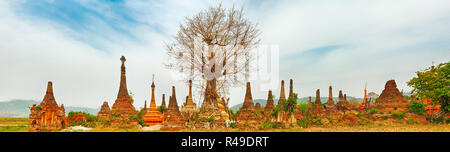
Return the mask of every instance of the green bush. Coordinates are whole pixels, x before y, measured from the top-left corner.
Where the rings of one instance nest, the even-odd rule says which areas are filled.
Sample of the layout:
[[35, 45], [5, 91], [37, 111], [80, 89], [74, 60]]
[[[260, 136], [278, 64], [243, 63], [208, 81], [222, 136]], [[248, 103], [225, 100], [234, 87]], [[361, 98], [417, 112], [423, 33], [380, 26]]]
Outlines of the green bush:
[[140, 119], [139, 122], [139, 124], [143, 127], [150, 126], [144, 122], [143, 119]]
[[298, 108], [302, 110], [302, 112], [305, 112], [307, 107], [307, 101], [300, 101], [297, 105]]
[[70, 111], [68, 114], [68, 118], [72, 118], [72, 117], [77, 115], [80, 114], [84, 115], [86, 117], [86, 121], [89, 122], [94, 122], [98, 121], [97, 117], [94, 115], [87, 112], [78, 112]]
[[334, 120], [329, 116], [326, 116], [326, 117], [330, 123], [333, 123]]
[[198, 121], [199, 119], [199, 113], [195, 113], [194, 117], [193, 118], [194, 121]]
[[266, 123], [264, 123], [259, 126], [259, 130], [260, 130], [270, 129], [271, 128], [270, 123], [264, 122]]
[[229, 123], [229, 126], [232, 128], [236, 128], [236, 127], [235, 123]]
[[444, 118], [444, 122], [448, 124], [450, 124], [450, 118]]
[[357, 113], [355, 116], [359, 118], [363, 117], [362, 116], [362, 114], [361, 113]]
[[212, 116], [208, 118], [207, 121], [208, 122], [213, 123], [215, 121], [214, 116]]
[[278, 107], [274, 107], [273, 112], [272, 110], [271, 116], [276, 117], [277, 117], [279, 109]]
[[394, 118], [398, 118], [403, 119], [404, 115], [408, 112], [406, 111], [400, 111], [396, 112], [392, 112], [392, 114], [391, 114]]
[[417, 123], [416, 120], [412, 119], [408, 119], [407, 123], [409, 124], [413, 124]]
[[421, 102], [413, 101], [414, 102], [410, 103], [409, 107], [408, 107], [410, 112], [411, 112], [421, 115], [425, 113], [426, 112], [425, 109], [426, 104], [425, 106], [425, 104]]
[[111, 116], [113, 118], [121, 117], [121, 114], [117, 113], [112, 113]]
[[315, 118], [313, 118], [312, 123], [312, 124], [317, 125], [322, 125], [322, 120], [321, 122], [322, 119], [317, 117]]
[[303, 118], [305, 119], [301, 119], [297, 121], [297, 125], [300, 127], [304, 128], [308, 128], [310, 124], [310, 122], [308, 118]]
[[138, 119], [137, 115], [130, 114], [129, 116], [128, 114], [128, 118], [132, 120], [138, 120]]
[[39, 106], [36, 106], [36, 110], [38, 111], [42, 110], [42, 106], [41, 105], [37, 105]]
[[272, 123], [266, 122], [264, 123], [259, 126], [260, 131], [261, 130], [270, 129], [274, 129], [281, 128], [282, 124], [281, 126], [281, 123], [276, 122]]
[[375, 114], [379, 112], [380, 111], [374, 108], [370, 109], [369, 112], [371, 114]]

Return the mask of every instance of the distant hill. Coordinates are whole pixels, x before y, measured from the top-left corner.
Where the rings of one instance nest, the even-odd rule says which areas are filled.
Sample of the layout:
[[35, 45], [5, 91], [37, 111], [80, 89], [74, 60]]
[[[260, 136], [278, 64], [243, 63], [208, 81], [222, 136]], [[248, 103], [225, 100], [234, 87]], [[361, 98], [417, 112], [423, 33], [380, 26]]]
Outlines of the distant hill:
[[[262, 105], [260, 106], [265, 106], [267, 99], [255, 99], [253, 100], [254, 104], [259, 103]], [[243, 104], [243, 103], [229, 107], [234, 111], [238, 110]], [[362, 102], [363, 99], [362, 98], [358, 98], [347, 96], [347, 100], [349, 100], [354, 99], [359, 101], [357, 102]], [[299, 101], [296, 102], [304, 102], [306, 103], [309, 99], [309, 97], [303, 97], [297, 100]], [[321, 97], [320, 99], [322, 103], [326, 103], [328, 101], [328, 97]], [[333, 99], [336, 103], [338, 101], [338, 97], [334, 97]], [[274, 104], [276, 105], [278, 101], [278, 99], [274, 99]], [[312, 97], [312, 101], [315, 101], [315, 97]]]
[[[30, 113], [29, 107], [30, 107], [34, 104], [39, 104], [40, 102], [32, 100], [24, 100], [17, 99], [13, 100], [0, 102], [0, 117], [28, 117]], [[96, 113], [100, 110], [98, 109], [91, 108], [73, 107], [65, 105], [66, 112], [66, 116], [70, 111], [82, 111], [90, 113], [96, 115]]]

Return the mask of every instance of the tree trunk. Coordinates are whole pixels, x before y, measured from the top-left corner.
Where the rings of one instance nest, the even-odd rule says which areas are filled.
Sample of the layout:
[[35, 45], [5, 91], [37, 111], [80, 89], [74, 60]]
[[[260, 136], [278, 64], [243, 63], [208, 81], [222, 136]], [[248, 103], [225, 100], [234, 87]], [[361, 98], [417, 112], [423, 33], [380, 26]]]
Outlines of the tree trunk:
[[216, 110], [218, 106], [217, 107], [217, 102], [218, 96], [219, 98], [216, 88], [217, 90], [217, 79], [215, 78], [212, 80], [207, 80], [204, 99], [202, 106], [202, 110]]

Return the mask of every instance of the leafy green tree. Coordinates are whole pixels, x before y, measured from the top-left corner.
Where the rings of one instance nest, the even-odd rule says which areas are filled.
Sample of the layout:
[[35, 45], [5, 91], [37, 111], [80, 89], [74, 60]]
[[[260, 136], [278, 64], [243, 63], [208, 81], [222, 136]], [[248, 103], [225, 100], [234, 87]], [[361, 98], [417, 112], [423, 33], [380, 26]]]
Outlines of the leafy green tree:
[[410, 92], [413, 94], [417, 94], [419, 98], [423, 99], [428, 98], [432, 99], [432, 101], [441, 105], [441, 111], [448, 113], [450, 110], [449, 100], [450, 96], [450, 62], [445, 62], [447, 63], [442, 63], [437, 66], [432, 66], [428, 68], [424, 71], [419, 71], [415, 73], [418, 75], [407, 82], [408, 86], [415, 88]]
[[409, 111], [420, 115], [424, 114], [426, 111], [425, 109], [426, 105], [422, 102], [412, 101], [409, 106]]
[[289, 97], [287, 101], [288, 102], [283, 102], [282, 108], [284, 112], [285, 111], [288, 112], [290, 116], [293, 113], [296, 107], [297, 101], [295, 101], [299, 98], [297, 98], [298, 94], [294, 93], [293, 96], [294, 97]]

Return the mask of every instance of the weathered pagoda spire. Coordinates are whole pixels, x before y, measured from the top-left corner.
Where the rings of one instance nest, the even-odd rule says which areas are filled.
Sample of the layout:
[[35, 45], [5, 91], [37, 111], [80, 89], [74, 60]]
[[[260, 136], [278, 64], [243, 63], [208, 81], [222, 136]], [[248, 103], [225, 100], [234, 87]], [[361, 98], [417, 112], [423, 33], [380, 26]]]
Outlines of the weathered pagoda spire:
[[144, 107], [144, 109], [147, 109], [147, 100], [145, 100]]
[[268, 93], [268, 98], [266, 104], [264, 108], [265, 114], [267, 114], [271, 113], [274, 107], [274, 102], [272, 92], [272, 90], [269, 90]]
[[126, 78], [125, 63], [126, 59], [123, 55], [120, 59], [122, 63], [121, 68], [121, 73], [120, 86], [118, 94], [118, 97], [129, 97], [128, 91], [127, 89]]
[[150, 108], [156, 108], [155, 95], [155, 87], [154, 80], [154, 76], [153, 74], [153, 78], [151, 86], [152, 90], [151, 99]]
[[144, 116], [143, 117], [143, 121], [150, 126], [157, 125], [163, 124], [162, 123], [164, 118], [163, 114], [160, 113], [157, 109], [155, 99], [155, 89], [154, 78], [154, 74], [153, 77], [151, 86], [152, 90], [151, 97], [151, 101], [150, 106], [147, 110]]
[[162, 94], [162, 100], [161, 105], [162, 107], [166, 107], [165, 98], [165, 94]]
[[176, 96], [175, 90], [175, 86], [172, 86], [172, 95], [169, 100], [168, 110], [169, 110], [173, 112], [180, 112], [178, 106]]
[[309, 96], [308, 105], [307, 105], [309, 109], [312, 109], [312, 98], [313, 97]]
[[53, 97], [53, 90], [52, 81], [48, 81], [48, 84], [46, 94], [52, 95]]
[[252, 96], [250, 82], [247, 82], [246, 87], [246, 94], [244, 100], [244, 102], [242, 108], [245, 109], [254, 109], [254, 106]]
[[333, 97], [332, 94], [332, 86], [329, 86], [329, 96], [328, 103], [329, 105], [333, 105], [334, 103]]
[[46, 93], [42, 102], [41, 101], [41, 105], [51, 106], [55, 106], [58, 107], [58, 106], [54, 97], [53, 90], [53, 88], [52, 81], [48, 81], [48, 83]]
[[118, 94], [117, 98], [114, 103], [111, 109], [112, 109], [112, 113], [117, 114], [122, 114], [123, 117], [126, 117], [126, 115], [132, 114], [134, 115], [138, 113], [133, 105], [132, 100], [130, 97], [128, 93], [126, 81], [125, 68], [125, 62], [126, 60], [124, 56], [123, 55], [120, 59], [122, 64], [121, 67], [121, 74], [120, 85]]
[[266, 105], [266, 107], [271, 106], [269, 107], [273, 108], [274, 104], [272, 92], [272, 90], [269, 90], [268, 93], [268, 97]]
[[289, 98], [293, 97], [293, 81], [294, 80], [290, 79], [290, 83], [289, 92]]
[[305, 108], [306, 114], [306, 115], [310, 115], [310, 114], [312, 111], [312, 105], [311, 96], [309, 96], [309, 98], [306, 109]]
[[282, 105], [282, 103], [286, 100], [284, 86], [284, 80], [282, 80], [281, 83], [280, 96], [278, 102], [277, 106], [278, 105]]
[[320, 89], [317, 89], [316, 91], [316, 95], [315, 104], [317, 104], [321, 105], [322, 104], [320, 98]]
[[187, 98], [186, 105], [194, 105], [194, 103], [192, 97], [192, 80], [189, 80], [189, 93]]
[[343, 102], [344, 101], [344, 97], [342, 91], [343, 90], [339, 90], [338, 102]]

